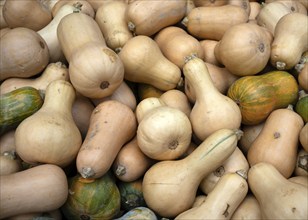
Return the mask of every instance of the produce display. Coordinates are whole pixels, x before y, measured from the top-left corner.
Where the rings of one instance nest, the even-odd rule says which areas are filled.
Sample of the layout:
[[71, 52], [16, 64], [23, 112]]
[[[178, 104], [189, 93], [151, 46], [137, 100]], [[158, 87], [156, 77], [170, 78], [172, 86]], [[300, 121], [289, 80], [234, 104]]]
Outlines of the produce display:
[[258, 219], [307, 220], [308, 213], [308, 0], [0, 0], [0, 219], [7, 220], [178, 220], [210, 220], [231, 219], [254, 220]]

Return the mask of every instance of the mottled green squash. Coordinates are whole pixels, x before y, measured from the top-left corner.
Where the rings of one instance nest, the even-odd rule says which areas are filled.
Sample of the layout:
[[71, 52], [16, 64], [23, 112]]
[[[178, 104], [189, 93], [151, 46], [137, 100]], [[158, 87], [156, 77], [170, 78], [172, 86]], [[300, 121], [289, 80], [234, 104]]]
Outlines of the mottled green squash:
[[300, 90], [300, 95], [299, 99], [296, 104], [295, 109], [295, 110], [303, 119], [306, 124], [308, 121], [308, 94], [307, 94], [302, 90], [301, 92]]
[[1, 94], [0, 99], [0, 135], [11, 129], [16, 128], [20, 123], [22, 121], [40, 109], [43, 103], [43, 99], [39, 91], [32, 87], [23, 87], [4, 94]]
[[294, 104], [298, 98], [298, 92], [299, 88], [296, 80], [291, 74], [285, 71], [271, 71], [260, 75], [248, 76], [242, 77], [237, 80], [229, 87], [228, 91], [227, 96], [234, 100], [239, 106], [241, 111], [242, 117], [242, 124], [249, 125], [255, 125], [260, 123], [265, 120], [272, 111], [279, 108], [285, 108], [290, 104]]
[[68, 179], [69, 183], [69, 194], [68, 198], [66, 202], [61, 208], [62, 211], [66, 219], [75, 220], [93, 220], [112, 219], [119, 213], [120, 209], [120, 195], [119, 190], [117, 186], [113, 177], [110, 173], [106, 173], [105, 175], [100, 178], [96, 179], [86, 179], [82, 178], [79, 174], [75, 176]]
[[121, 198], [121, 209], [128, 211], [134, 208], [141, 206], [146, 206], [146, 204], [143, 197], [142, 186], [142, 179], [139, 179], [131, 182], [127, 182], [119, 181], [118, 184], [117, 183], [120, 192]]
[[156, 215], [152, 210], [147, 207], [137, 207], [127, 212], [122, 216], [120, 218], [114, 219], [117, 220], [152, 220], [156, 220], [158, 219]]

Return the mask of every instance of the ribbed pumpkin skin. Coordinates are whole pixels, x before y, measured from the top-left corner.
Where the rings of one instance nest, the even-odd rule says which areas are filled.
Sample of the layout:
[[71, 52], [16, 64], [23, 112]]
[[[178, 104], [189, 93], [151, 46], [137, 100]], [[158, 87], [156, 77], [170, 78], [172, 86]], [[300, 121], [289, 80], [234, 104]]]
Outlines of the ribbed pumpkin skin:
[[242, 117], [242, 124], [249, 125], [255, 125], [260, 123], [265, 120], [270, 113], [275, 109], [287, 107], [289, 104], [293, 104], [296, 102], [298, 95], [298, 87], [297, 83], [295, 79], [292, 75], [287, 72], [283, 71], [273, 71], [260, 75], [248, 76], [242, 77], [234, 82], [230, 87], [227, 92], [227, 96], [234, 100], [239, 106], [241, 111]]
[[66, 202], [61, 208], [62, 211], [66, 219], [75, 220], [92, 220], [113, 219], [118, 213], [120, 209], [120, 194], [116, 184], [114, 180], [111, 175], [108, 173], [100, 178], [96, 179], [86, 179], [82, 178], [79, 174], [73, 177], [69, 178], [69, 194], [68, 198]]
[[38, 90], [32, 87], [23, 87], [1, 95], [0, 98], [0, 135], [9, 130], [17, 127], [20, 122], [40, 109], [43, 103], [43, 100]]

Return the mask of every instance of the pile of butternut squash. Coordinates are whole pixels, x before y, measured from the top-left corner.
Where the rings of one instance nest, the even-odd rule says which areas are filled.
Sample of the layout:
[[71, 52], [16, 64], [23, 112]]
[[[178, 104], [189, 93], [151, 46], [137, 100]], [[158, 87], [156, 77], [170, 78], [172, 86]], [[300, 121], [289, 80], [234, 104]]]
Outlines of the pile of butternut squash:
[[0, 7], [0, 189], [0, 219], [14, 220], [47, 219], [87, 220], [94, 219], [234, 219], [308, 219], [308, 31], [308, 0], [68, 0], [0, 0]]

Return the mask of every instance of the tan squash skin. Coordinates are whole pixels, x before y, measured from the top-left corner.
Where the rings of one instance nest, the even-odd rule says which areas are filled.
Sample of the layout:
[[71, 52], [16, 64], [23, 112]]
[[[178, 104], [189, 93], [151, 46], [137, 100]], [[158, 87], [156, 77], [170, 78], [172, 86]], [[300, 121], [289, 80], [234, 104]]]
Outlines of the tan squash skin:
[[267, 32], [261, 27], [255, 24], [251, 23], [245, 23], [241, 24], [235, 25], [226, 31], [220, 42], [216, 46], [214, 52], [216, 57], [232, 74], [240, 76], [254, 75], [264, 69], [268, 62], [270, 58], [271, 48], [271, 40]]
[[0, 38], [9, 31], [12, 29], [7, 27], [5, 28], [0, 29]]
[[20, 158], [18, 158], [14, 151], [6, 151], [0, 155], [0, 176], [5, 175], [6, 175], [18, 172], [22, 170], [22, 166]]
[[95, 107], [89, 98], [87, 98], [79, 94], [78, 93], [72, 107], [72, 115], [75, 123], [79, 130], [81, 134], [83, 139], [84, 139], [87, 133], [89, 126], [90, 122], [90, 118], [93, 111]]
[[70, 79], [73, 85], [77, 91], [86, 97], [93, 98], [101, 98], [109, 96], [120, 86], [123, 81], [124, 77], [124, 67], [122, 62], [119, 56], [112, 50], [104, 45], [93, 42], [89, 42], [81, 47], [73, 54], [69, 63], [69, 69]]
[[105, 40], [101, 31], [98, 25], [93, 18], [85, 14], [81, 13], [72, 13], [62, 19], [58, 25], [57, 31], [57, 35], [62, 51], [66, 59], [69, 63], [72, 55], [85, 44], [91, 42], [95, 42], [101, 44], [106, 45]]
[[199, 187], [202, 192], [207, 195], [215, 188], [218, 182], [222, 177], [228, 173], [232, 173], [237, 171], [238, 170], [242, 170], [246, 172], [248, 172], [249, 166], [248, 162], [246, 158], [239, 148], [237, 147], [235, 150], [223, 164], [213, 172], [211, 173], [206, 177], [202, 180]]
[[305, 63], [303, 68], [300, 72], [298, 76], [298, 82], [301, 88], [302, 88], [306, 91], [308, 92], [308, 63]]
[[184, 113], [189, 117], [190, 113], [192, 108], [190, 103], [185, 93], [181, 91], [176, 89], [172, 89], [165, 92], [160, 96], [160, 98], [167, 106], [176, 108], [180, 110]]
[[[201, 141], [205, 139], [212, 133], [222, 128], [236, 129], [240, 127], [241, 121], [241, 114], [239, 108], [234, 101], [219, 92], [213, 83], [209, 73], [206, 65], [203, 60], [197, 58], [193, 58], [184, 65], [183, 71], [185, 78], [192, 87], [196, 95], [196, 101], [193, 107], [190, 115], [190, 119], [193, 129], [193, 131], [196, 135]], [[216, 122], [219, 118], [219, 123]]]
[[136, 135], [133, 139], [123, 146], [117, 155], [114, 161], [112, 166], [112, 170], [116, 177], [120, 180], [126, 182], [131, 182], [141, 178], [151, 165], [152, 165], [156, 162], [154, 160], [146, 156], [140, 149], [137, 143], [137, 140]]
[[241, 203], [234, 212], [231, 218], [231, 220], [244, 220], [242, 219], [251, 220], [262, 219], [262, 216], [260, 206], [253, 194], [247, 194], [243, 201]]
[[228, 0], [228, 4], [231, 5], [237, 6], [243, 8], [246, 12], [248, 15], [249, 17], [251, 9], [250, 6], [249, 0]]
[[286, 0], [282, 1], [279, 1], [283, 4], [292, 12], [297, 12], [307, 15], [307, 10], [305, 6], [299, 1], [301, 0]]
[[127, 7], [128, 7], [128, 3], [121, 1], [109, 1], [98, 8], [95, 16], [95, 20], [98, 24], [104, 36], [107, 46], [113, 50], [118, 53], [124, 45], [129, 39], [134, 36], [128, 28], [125, 15]]
[[0, 139], [0, 154], [2, 154], [7, 151], [15, 151], [16, 147], [15, 146], [15, 129], [13, 129], [3, 134]]
[[42, 213], [43, 212], [40, 212], [31, 213], [16, 215], [8, 218], [5, 220], [23, 220], [40, 218], [49, 217], [54, 219], [52, 220], [62, 220], [62, 214], [60, 210], [58, 209], [55, 210]]
[[273, 66], [280, 70], [286, 70], [290, 69], [296, 65], [300, 60], [303, 53], [308, 50], [308, 45], [307, 40], [308, 36], [308, 32], [306, 27], [308, 26], [308, 19], [306, 14], [296, 13], [290, 13], [280, 19], [276, 26], [274, 35], [274, 39], [271, 46], [271, 56], [270, 61]]
[[49, 83], [56, 80], [64, 80], [68, 81], [69, 79], [68, 69], [65, 64], [64, 64], [60, 62], [55, 62], [57, 63], [49, 63], [40, 76], [39, 76], [35, 78], [9, 78], [3, 81], [3, 82], [0, 86], [0, 93], [2, 94], [7, 93], [24, 86], [30, 86], [35, 88], [39, 90], [45, 91]]
[[308, 215], [307, 207], [308, 199], [307, 195], [308, 191], [307, 187], [298, 183], [294, 183], [285, 178], [274, 166], [268, 163], [262, 162], [251, 167], [248, 173], [248, 179], [249, 187], [256, 198], [259, 202], [263, 218], [266, 219], [305, 219]]
[[52, 19], [52, 15], [44, 1], [29, 0], [25, 1], [7, 0], [3, 7], [3, 15], [7, 24], [10, 28], [23, 27], [28, 28], [32, 30], [37, 31], [46, 26]]
[[110, 101], [106, 101], [96, 106], [91, 116], [89, 129], [86, 137], [81, 147], [76, 159], [77, 171], [85, 178], [98, 178], [104, 175], [110, 168], [117, 154], [120, 150], [122, 146], [135, 136], [137, 127], [137, 124], [135, 116], [132, 110], [127, 106], [117, 101], [111, 100]]
[[60, 61], [65, 62], [65, 58], [60, 45], [57, 35], [57, 28], [60, 22], [63, 17], [74, 12], [77, 12], [81, 10], [79, 6], [67, 5], [63, 5], [59, 10], [57, 14], [53, 18], [46, 26], [38, 31], [37, 32], [45, 41], [48, 47], [50, 57], [49, 62], [56, 62]]
[[306, 187], [308, 187], [308, 180], [307, 176], [294, 176], [288, 179], [288, 180], [292, 182], [304, 185]]
[[236, 24], [245, 23], [248, 21], [248, 15], [246, 11], [242, 8], [237, 6], [231, 5], [224, 5], [217, 7], [197, 7], [190, 12], [183, 21], [183, 23], [187, 28], [188, 33], [198, 38], [203, 39], [220, 40], [226, 31], [228, 29], [232, 26]]
[[[291, 176], [295, 167], [297, 155], [298, 139], [300, 131], [304, 125], [303, 119], [297, 113], [292, 110], [288, 109], [278, 109], [273, 111], [266, 120], [263, 128], [260, 133], [254, 141], [248, 151], [247, 157], [250, 167], [260, 162], [266, 162], [270, 163], [278, 169], [281, 174], [287, 178]], [[284, 126], [287, 122], [288, 126]]]
[[301, 148], [297, 154], [296, 167], [295, 165], [294, 175], [299, 176], [308, 176], [308, 152]]
[[1, 1], [0, 6], [0, 29], [3, 29], [8, 27], [8, 25], [4, 18], [3, 11], [3, 6], [6, 0], [2, 0], [4, 1]]
[[5, 34], [1, 37], [0, 48], [0, 54], [1, 58], [0, 63], [1, 68], [0, 81], [8, 78], [13, 77], [27, 78], [35, 75], [39, 73], [48, 65], [49, 59], [49, 53], [48, 48], [43, 38], [38, 34], [34, 31], [27, 28], [19, 27], [10, 30]]
[[135, 35], [142, 35], [151, 36], [153, 35], [163, 28], [177, 23], [184, 17], [186, 10], [186, 0], [165, 1], [163, 5], [158, 1], [150, 1], [136, 0], [128, 3], [128, 7], [126, 13], [126, 21], [129, 28]]
[[194, 8], [196, 7], [194, 3], [194, 0], [186, 0], [187, 4], [186, 2], [186, 9], [185, 16], [187, 16], [190, 11]]
[[302, 147], [307, 151], [308, 151], [308, 124], [307, 122], [301, 130], [299, 136], [299, 140], [301, 144]]
[[157, 98], [161, 96], [164, 92], [151, 85], [142, 83], [138, 83], [137, 86], [137, 97], [139, 101], [140, 101], [146, 98], [153, 97], [157, 97]]
[[183, 212], [191, 207], [195, 199], [198, 187], [202, 179], [214, 170], [218, 168], [232, 153], [236, 147], [237, 141], [241, 132], [228, 129], [222, 129], [215, 132], [198, 146], [193, 152], [184, 158], [179, 160], [170, 160], [158, 162], [149, 168], [145, 174], [143, 180], [143, 195], [147, 205], [156, 213], [167, 218], [176, 216]]
[[156, 160], [171, 160], [179, 158], [188, 148], [191, 141], [192, 131], [191, 124], [187, 115], [180, 110], [169, 106], [161, 106], [156, 108], [155, 108], [148, 112], [139, 123], [137, 130], [137, 142], [140, 149], [144, 153], [149, 157]]
[[304, 4], [304, 6], [308, 11], [308, 2], [304, 0], [299, 0], [299, 1], [303, 6]]
[[23, 120], [16, 130], [15, 135], [16, 153], [27, 163], [32, 164], [49, 163], [64, 167], [70, 164], [75, 158], [81, 145], [82, 139], [80, 132], [74, 121], [72, 114], [72, 107], [75, 97], [75, 91], [73, 87], [69, 82], [62, 80], [56, 80], [49, 84], [46, 90], [43, 106], [34, 114]]
[[175, 218], [175, 220], [186, 219], [230, 219], [236, 209], [244, 199], [246, 197], [248, 190], [248, 184], [245, 177], [241, 176], [243, 174], [233, 173], [228, 173], [222, 177], [218, 182], [215, 188], [207, 196], [204, 203], [199, 206], [189, 209], [183, 212]]
[[249, 22], [251, 21], [255, 21], [257, 24], [257, 18], [261, 10], [262, 6], [259, 2], [252, 2], [248, 3], [250, 4], [250, 10], [251, 8], [249, 16]]
[[216, 58], [214, 52], [215, 48], [219, 41], [214, 40], [210, 40], [206, 39], [200, 41], [201, 47], [203, 48], [204, 54], [204, 61], [208, 63], [210, 63], [217, 66], [222, 66]]
[[243, 135], [239, 141], [239, 147], [246, 156], [248, 152], [248, 151], [251, 146], [253, 142], [257, 137], [260, 133], [263, 127], [264, 127], [265, 121], [255, 125], [242, 125], [241, 128], [242, 132], [243, 130]]
[[99, 99], [91, 99], [95, 106], [96, 106], [100, 103], [107, 100], [115, 100], [127, 105], [128, 106], [134, 111], [136, 109], [137, 101], [135, 96], [132, 90], [127, 84], [124, 80], [120, 85], [112, 94], [112, 95]]
[[204, 203], [207, 196], [202, 194], [201, 194], [197, 196], [196, 196], [195, 200], [192, 206], [192, 208], [195, 207], [202, 205], [202, 203]]
[[[1, 219], [21, 214], [24, 214], [34, 212], [42, 212], [54, 210], [60, 208], [66, 201], [68, 194], [68, 187], [66, 175], [62, 169], [55, 165], [48, 164], [44, 164], [22, 171], [9, 175], [1, 176], [0, 181], [1, 188], [0, 201], [0, 217]], [[28, 187], [30, 186], [35, 186], [34, 188]]]
[[174, 26], [169, 26], [164, 28], [157, 33], [154, 39], [158, 45], [162, 52], [165, 57], [182, 69], [185, 63], [187, 57], [194, 55], [200, 58], [200, 59], [204, 59], [204, 52], [198, 40], [189, 34], [181, 28]]
[[145, 115], [155, 108], [162, 106], [166, 106], [166, 104], [161, 98], [157, 97], [149, 97], [142, 100], [137, 104], [135, 112], [136, 118], [138, 122], [138, 124], [141, 122]]
[[122, 1], [127, 3], [131, 0], [103, 0], [105, 1], [99, 0], [87, 0], [87, 2], [89, 2], [95, 11], [97, 11], [99, 7], [111, 1]]
[[196, 5], [196, 7], [204, 6], [209, 7], [213, 7], [220, 6], [228, 4], [228, 0], [193, 0], [195, 5]]
[[147, 36], [138, 35], [132, 38], [128, 41], [126, 43], [119, 54], [120, 57], [124, 65], [125, 71], [125, 79], [129, 81], [140, 83], [144, 83], [149, 84], [163, 91], [174, 89], [180, 83], [181, 79], [181, 70], [174, 64], [165, 57], [163, 55], [157, 44], [154, 40]]
[[56, 2], [56, 3], [52, 8], [52, 14], [54, 18], [58, 13], [62, 6], [67, 5], [69, 5], [80, 8], [80, 11], [85, 14], [93, 18], [95, 17], [95, 12], [93, 8], [90, 3], [86, 0], [60, 0]]

